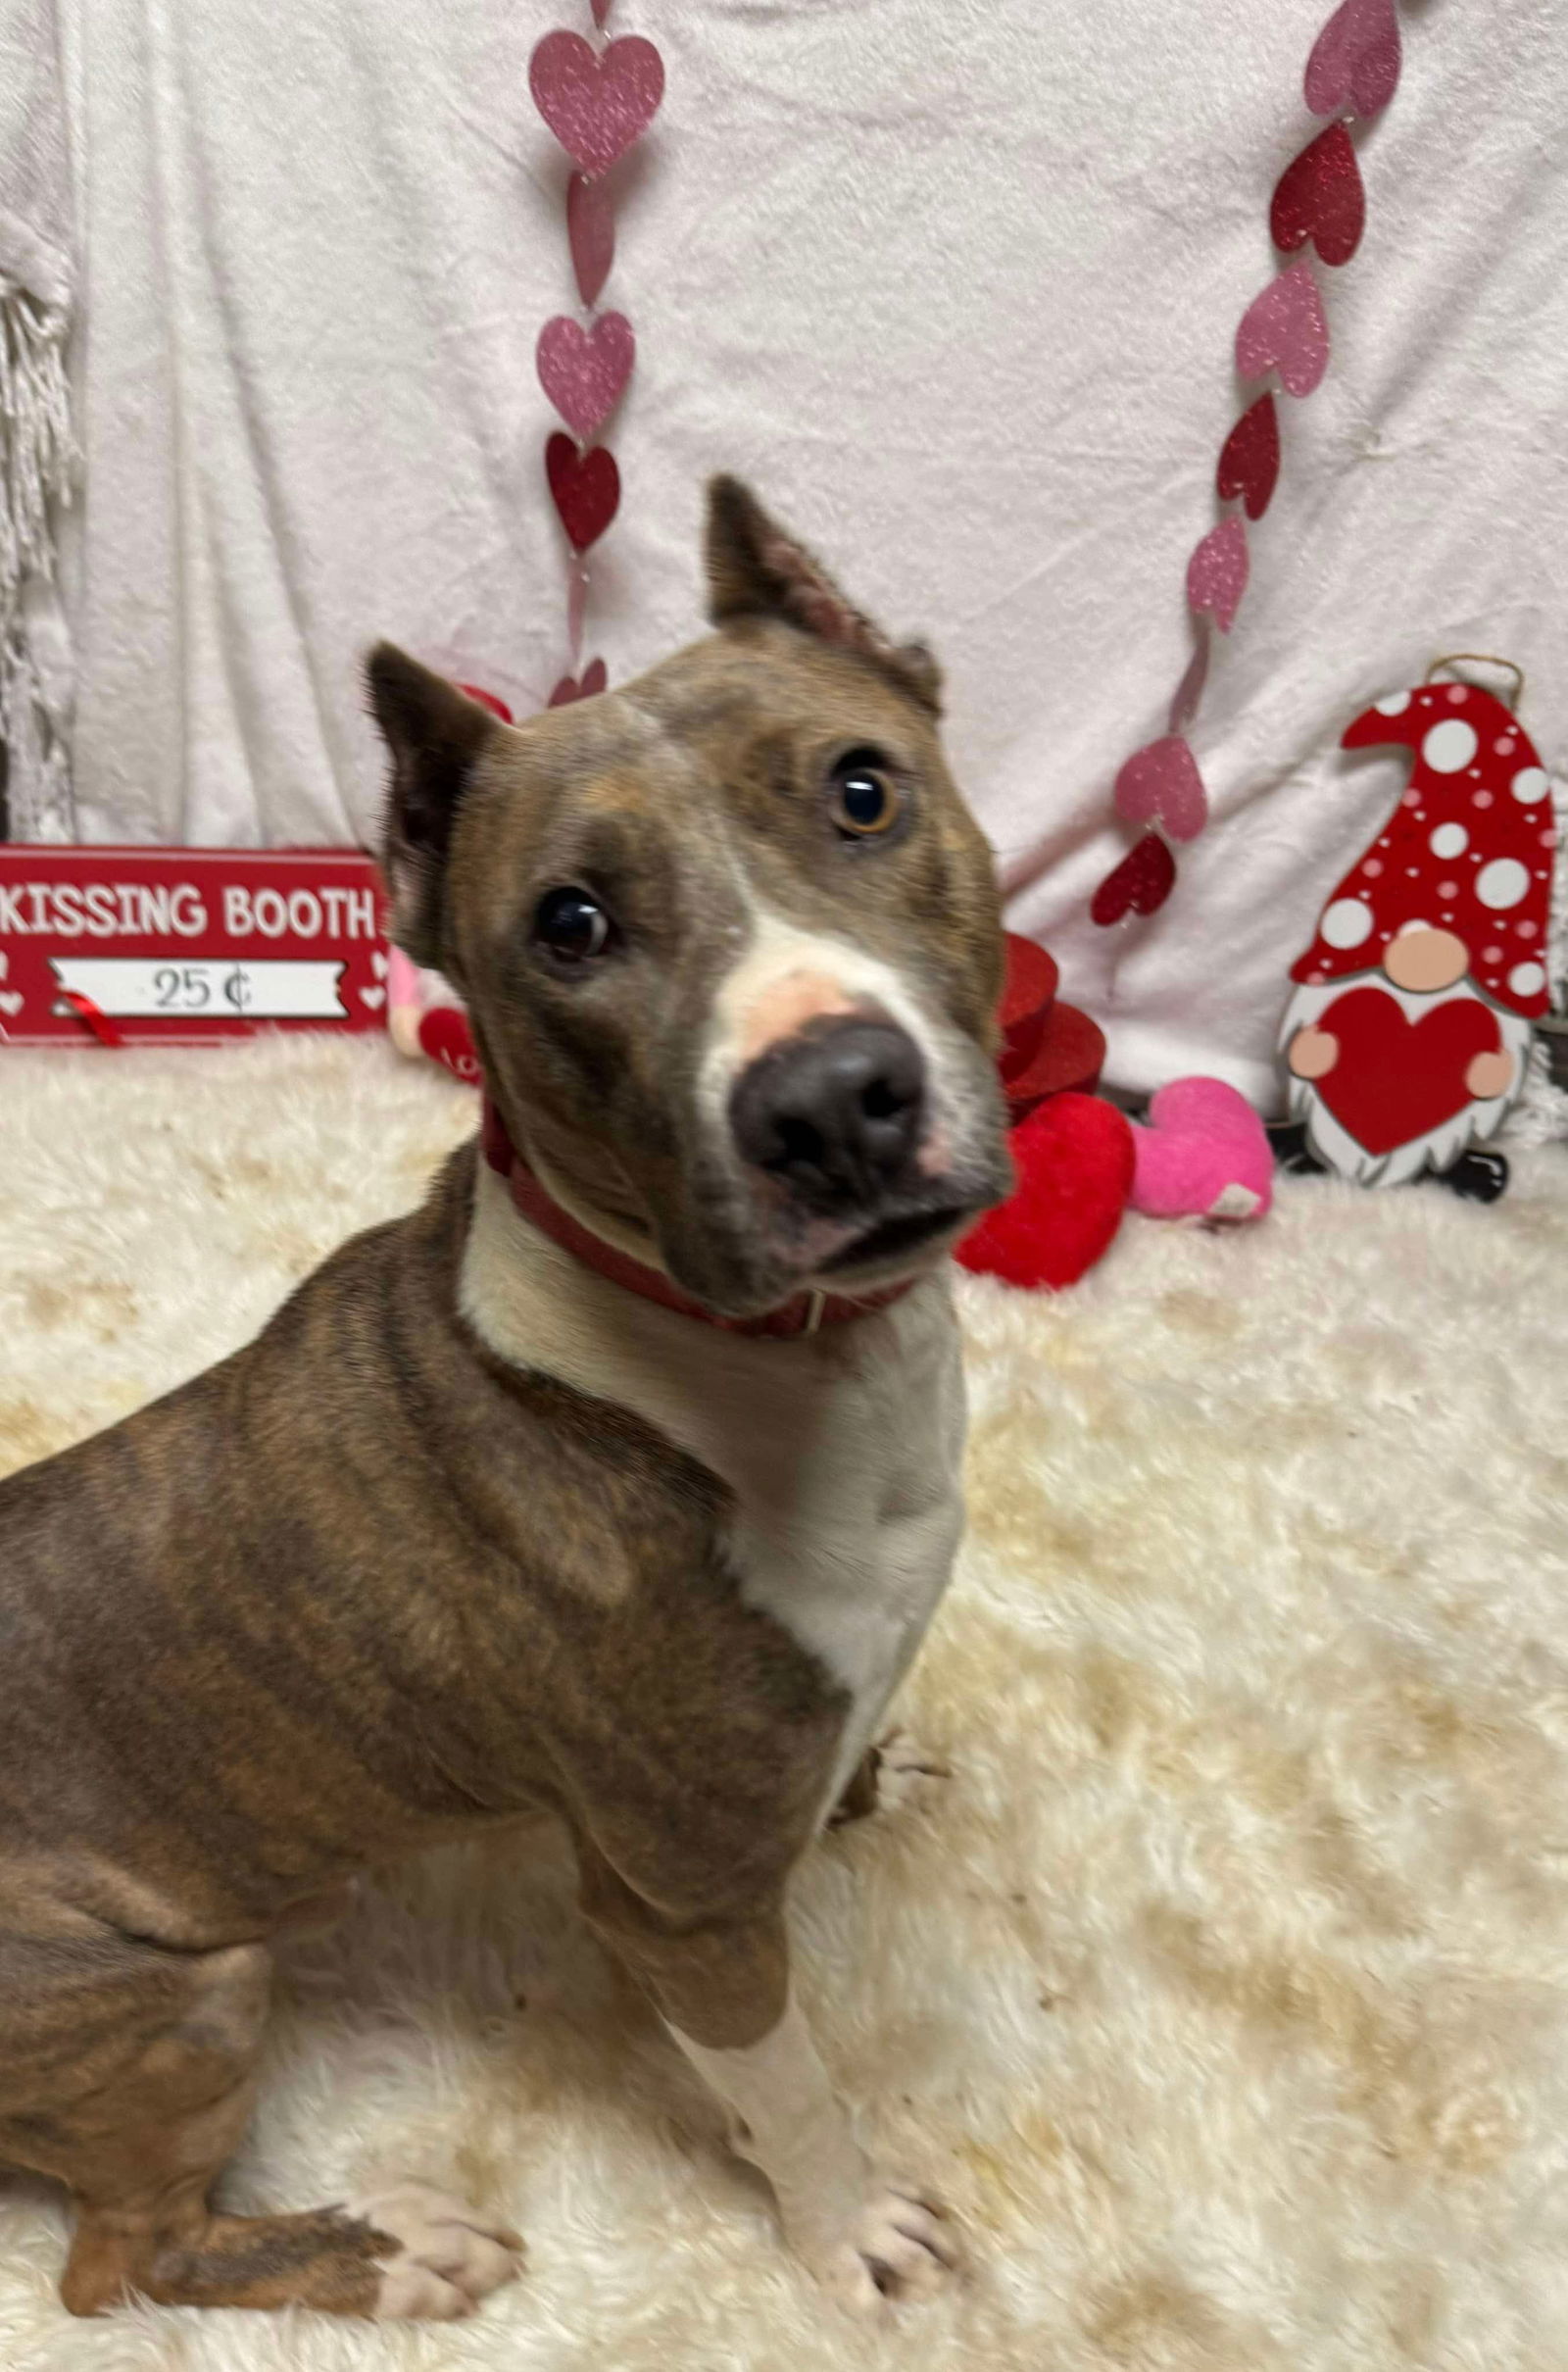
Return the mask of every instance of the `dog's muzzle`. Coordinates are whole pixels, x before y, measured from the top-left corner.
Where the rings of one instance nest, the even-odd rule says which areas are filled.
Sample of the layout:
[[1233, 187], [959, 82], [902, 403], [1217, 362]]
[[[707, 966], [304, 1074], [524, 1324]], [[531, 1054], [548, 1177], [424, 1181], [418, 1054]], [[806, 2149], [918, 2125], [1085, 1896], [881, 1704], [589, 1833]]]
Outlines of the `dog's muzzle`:
[[927, 1088], [925, 1059], [909, 1033], [890, 1021], [855, 1018], [811, 1026], [768, 1049], [744, 1071], [732, 1091], [729, 1119], [741, 1161], [784, 1189], [792, 1202], [822, 1217], [874, 1211], [910, 1180], [926, 1118]]

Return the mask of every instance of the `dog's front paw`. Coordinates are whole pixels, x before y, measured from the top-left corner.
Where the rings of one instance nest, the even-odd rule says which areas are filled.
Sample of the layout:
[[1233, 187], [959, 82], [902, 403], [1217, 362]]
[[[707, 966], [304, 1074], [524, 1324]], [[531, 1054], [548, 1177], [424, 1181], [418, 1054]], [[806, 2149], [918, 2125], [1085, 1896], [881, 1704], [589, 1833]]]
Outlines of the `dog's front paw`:
[[519, 2273], [523, 2247], [518, 2235], [483, 2217], [478, 2210], [424, 2184], [412, 2182], [350, 2202], [345, 2212], [383, 2234], [396, 2246], [380, 2258], [381, 2280], [373, 2311], [379, 2319], [461, 2319], [472, 2314], [482, 2298]]
[[878, 2312], [886, 2299], [931, 2293], [959, 2268], [960, 2259], [953, 2229], [941, 2209], [909, 2185], [892, 2177], [873, 2175], [846, 2233], [802, 2250], [817, 2278], [846, 2307], [864, 2316]]

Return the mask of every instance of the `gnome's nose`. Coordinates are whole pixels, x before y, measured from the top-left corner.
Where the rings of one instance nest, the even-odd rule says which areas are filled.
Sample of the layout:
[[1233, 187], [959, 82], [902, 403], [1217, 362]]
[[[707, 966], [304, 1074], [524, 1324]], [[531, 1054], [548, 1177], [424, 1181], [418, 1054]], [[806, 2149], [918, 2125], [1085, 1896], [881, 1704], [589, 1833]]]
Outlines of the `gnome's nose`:
[[1421, 924], [1396, 935], [1389, 944], [1383, 960], [1383, 968], [1396, 986], [1415, 993], [1442, 990], [1462, 979], [1468, 970], [1468, 952], [1463, 941], [1450, 932]]

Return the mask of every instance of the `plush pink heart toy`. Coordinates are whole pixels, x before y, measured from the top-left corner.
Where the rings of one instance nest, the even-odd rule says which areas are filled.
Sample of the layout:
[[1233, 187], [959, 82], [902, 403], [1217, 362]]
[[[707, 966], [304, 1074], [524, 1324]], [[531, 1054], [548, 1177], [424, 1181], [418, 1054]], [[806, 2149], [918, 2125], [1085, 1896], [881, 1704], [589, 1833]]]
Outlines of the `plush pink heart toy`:
[[1130, 1206], [1149, 1216], [1237, 1221], [1263, 1216], [1271, 1206], [1273, 1154], [1261, 1118], [1236, 1090], [1216, 1079], [1194, 1076], [1171, 1083], [1152, 1096], [1146, 1123], [1134, 1123], [1135, 1166]]

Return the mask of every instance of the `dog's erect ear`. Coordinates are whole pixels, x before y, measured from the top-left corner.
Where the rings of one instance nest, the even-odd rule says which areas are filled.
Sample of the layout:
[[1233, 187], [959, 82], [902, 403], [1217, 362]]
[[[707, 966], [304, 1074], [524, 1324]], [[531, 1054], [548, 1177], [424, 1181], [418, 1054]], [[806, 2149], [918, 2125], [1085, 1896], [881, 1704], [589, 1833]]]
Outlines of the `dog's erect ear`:
[[478, 756], [499, 726], [489, 711], [387, 642], [370, 653], [365, 671], [372, 713], [390, 753], [391, 768], [383, 834], [383, 867], [392, 899], [391, 935], [416, 963], [432, 969], [442, 969], [441, 883], [454, 824]]
[[748, 617], [775, 617], [864, 659], [933, 713], [940, 713], [941, 674], [933, 656], [918, 642], [896, 646], [854, 606], [808, 549], [770, 519], [747, 486], [733, 476], [719, 475], [710, 481], [706, 546], [710, 618], [717, 627]]

